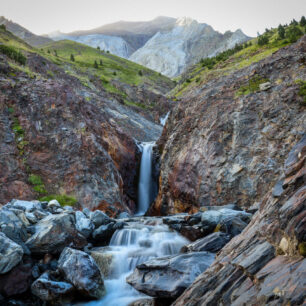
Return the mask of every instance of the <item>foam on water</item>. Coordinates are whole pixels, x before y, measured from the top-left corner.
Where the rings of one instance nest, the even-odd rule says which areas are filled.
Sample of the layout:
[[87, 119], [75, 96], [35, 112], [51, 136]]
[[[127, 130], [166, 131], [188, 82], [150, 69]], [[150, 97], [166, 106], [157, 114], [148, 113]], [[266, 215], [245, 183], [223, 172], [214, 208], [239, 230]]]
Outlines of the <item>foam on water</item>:
[[177, 254], [183, 245], [187, 244], [188, 240], [177, 233], [169, 230], [167, 226], [162, 223], [161, 219], [151, 218], [139, 218], [139, 222], [130, 222], [126, 228], [116, 231], [111, 239], [109, 247], [106, 253], [113, 255], [113, 260], [111, 266], [111, 272], [109, 277], [105, 279], [106, 295], [102, 300], [89, 303], [86, 305], [95, 306], [126, 306], [133, 301], [147, 296], [138, 292], [132, 287], [126, 283], [126, 277], [133, 272], [136, 266], [150, 259], [163, 256]]

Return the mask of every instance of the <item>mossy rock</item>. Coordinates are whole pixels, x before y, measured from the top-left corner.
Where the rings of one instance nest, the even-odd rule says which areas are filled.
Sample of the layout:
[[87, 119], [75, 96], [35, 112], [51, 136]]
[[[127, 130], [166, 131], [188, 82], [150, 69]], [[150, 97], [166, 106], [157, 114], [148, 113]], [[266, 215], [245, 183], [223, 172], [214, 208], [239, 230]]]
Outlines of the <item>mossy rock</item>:
[[305, 258], [306, 256], [306, 242], [301, 242], [303, 243], [299, 243], [298, 247], [300, 255], [304, 256]]

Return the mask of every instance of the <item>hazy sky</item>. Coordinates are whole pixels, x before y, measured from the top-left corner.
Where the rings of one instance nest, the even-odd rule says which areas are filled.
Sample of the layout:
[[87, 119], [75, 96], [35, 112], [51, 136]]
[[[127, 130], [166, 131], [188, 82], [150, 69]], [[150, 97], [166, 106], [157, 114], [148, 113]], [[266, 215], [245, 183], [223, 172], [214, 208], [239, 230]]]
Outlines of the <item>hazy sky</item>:
[[306, 15], [306, 0], [0, 0], [0, 14], [20, 24], [36, 34], [48, 33], [56, 30], [60, 30], [66, 32], [83, 29], [89, 29], [103, 25], [112, 22], [122, 20], [134, 21], [149, 20], [161, 15], [165, 16], [178, 17], [187, 16], [209, 24], [219, 31], [234, 30], [241, 28], [247, 35], [256, 36], [257, 31], [263, 32], [265, 28], [274, 27], [281, 23], [285, 23], [294, 18], [299, 20], [302, 15]]

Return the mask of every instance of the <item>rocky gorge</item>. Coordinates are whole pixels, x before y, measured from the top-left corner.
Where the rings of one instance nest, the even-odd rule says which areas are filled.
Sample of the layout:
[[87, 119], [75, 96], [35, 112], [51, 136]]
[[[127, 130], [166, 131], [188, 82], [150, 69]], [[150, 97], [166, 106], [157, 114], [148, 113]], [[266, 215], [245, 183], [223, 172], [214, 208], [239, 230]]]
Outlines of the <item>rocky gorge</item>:
[[[52, 55], [30, 47], [0, 28], [0, 38], [12, 39], [15, 45], [20, 44], [27, 64], [18, 66], [5, 52], [0, 55], [0, 305], [85, 305], [89, 306], [228, 305], [303, 305], [305, 298], [305, 204], [306, 119], [305, 114], [306, 36], [266, 54], [268, 47], [250, 46], [257, 56], [261, 51], [265, 56], [244, 66], [233, 57], [213, 68], [200, 67], [209, 74], [190, 77], [192, 71], [187, 71], [176, 86], [172, 81], [143, 67], [132, 72], [125, 60], [103, 55], [104, 67], [97, 68], [87, 67], [86, 72], [65, 59], [61, 53]], [[113, 79], [105, 81], [106, 63], [110, 59], [118, 61], [116, 65], [125, 68], [111, 73]], [[222, 68], [234, 62], [236, 67], [223, 73]], [[124, 81], [130, 78], [136, 79], [135, 85]], [[104, 78], [96, 74], [102, 71]]]

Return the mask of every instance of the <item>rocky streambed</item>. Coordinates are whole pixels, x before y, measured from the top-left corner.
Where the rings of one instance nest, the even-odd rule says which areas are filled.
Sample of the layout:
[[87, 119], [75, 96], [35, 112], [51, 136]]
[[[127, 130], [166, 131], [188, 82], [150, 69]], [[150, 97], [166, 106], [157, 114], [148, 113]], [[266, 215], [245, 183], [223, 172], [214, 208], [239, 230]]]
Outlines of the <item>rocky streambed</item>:
[[55, 304], [80, 305], [153, 305], [157, 302], [166, 305], [174, 301], [195, 279], [211, 265], [217, 252], [234, 236], [242, 231], [252, 216], [233, 205], [218, 207], [191, 215], [182, 214], [165, 217], [130, 217], [125, 214], [115, 219], [98, 210], [92, 212], [85, 208], [83, 211], [75, 211], [69, 206], [61, 207], [56, 200], [48, 202], [12, 200], [0, 209], [0, 305], [41, 305], [45, 303]]

